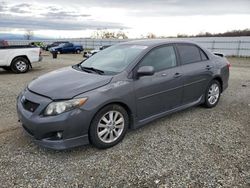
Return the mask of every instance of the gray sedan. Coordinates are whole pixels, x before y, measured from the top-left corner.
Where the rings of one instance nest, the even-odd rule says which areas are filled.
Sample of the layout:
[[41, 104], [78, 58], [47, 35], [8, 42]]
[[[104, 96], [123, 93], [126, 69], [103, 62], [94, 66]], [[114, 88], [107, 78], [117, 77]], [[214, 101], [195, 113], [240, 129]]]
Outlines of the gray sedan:
[[197, 105], [202, 105], [208, 108], [216, 107], [222, 92], [228, 87], [229, 71], [230, 65], [226, 58], [213, 54], [196, 44], [189, 42], [158, 40], [146, 40], [144, 41], [136, 41], [119, 44], [106, 49], [76, 65], [51, 72], [35, 79], [19, 94], [17, 101], [17, 112], [24, 129], [37, 143], [45, 147], [55, 149], [65, 149], [90, 143], [99, 148], [106, 148], [114, 146], [123, 139], [128, 129], [134, 129], [163, 116]]

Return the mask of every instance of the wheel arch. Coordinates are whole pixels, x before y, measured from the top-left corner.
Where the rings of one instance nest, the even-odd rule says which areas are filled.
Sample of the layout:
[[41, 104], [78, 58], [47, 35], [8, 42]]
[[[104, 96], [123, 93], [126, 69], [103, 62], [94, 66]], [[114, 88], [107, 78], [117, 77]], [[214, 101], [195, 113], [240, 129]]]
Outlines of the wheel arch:
[[129, 106], [130, 105], [128, 105], [125, 103], [121, 101], [112, 101], [107, 103], [106, 103], [100, 106], [96, 112], [93, 116], [91, 122], [92, 122], [97, 113], [101, 110], [107, 106], [112, 105], [118, 105], [124, 108], [128, 114], [129, 120], [129, 129], [132, 129], [134, 124], [133, 112], [132, 111]]
[[76, 54], [79, 50], [79, 53], [81, 53], [81, 49], [80, 48], [76, 48], [75, 51]]
[[23, 58], [27, 60], [28, 62], [28, 70], [32, 68], [31, 62], [30, 61], [27, 55], [18, 55], [20, 56], [15, 56], [12, 60], [10, 66], [11, 68], [12, 66], [14, 61], [19, 58]]
[[223, 91], [223, 81], [221, 77], [217, 75], [218, 76], [216, 76], [212, 79], [215, 80], [219, 82], [220, 84], [221, 89], [220, 87], [221, 91], [222, 93]]
[[12, 59], [11, 64], [18, 58], [25, 58], [28, 62], [30, 67], [31, 67], [31, 63], [27, 55], [19, 55], [21, 56], [17, 56]]

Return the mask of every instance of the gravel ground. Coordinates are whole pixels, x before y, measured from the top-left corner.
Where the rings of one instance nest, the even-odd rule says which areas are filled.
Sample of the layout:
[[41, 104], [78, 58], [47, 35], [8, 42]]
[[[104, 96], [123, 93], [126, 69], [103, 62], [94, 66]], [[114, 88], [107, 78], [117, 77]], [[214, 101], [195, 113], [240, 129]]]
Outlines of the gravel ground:
[[24, 133], [17, 120], [15, 105], [16, 96], [26, 84], [35, 77], [60, 67], [77, 63], [82, 59], [82, 55], [59, 55], [58, 59], [53, 59], [49, 56], [45, 56], [43, 62], [36, 65], [32, 71], [26, 74], [17, 75], [0, 70], [0, 154], [0, 187], [103, 187], [230, 187], [250, 187], [250, 77], [250, 59], [229, 58], [232, 65], [229, 87], [223, 94], [217, 107], [210, 109], [199, 107], [194, 107], [161, 119], [136, 130], [129, 132], [121, 143], [114, 147], [106, 150], [99, 150], [90, 146], [86, 146], [65, 151], [54, 151], [41, 148], [33, 143]]

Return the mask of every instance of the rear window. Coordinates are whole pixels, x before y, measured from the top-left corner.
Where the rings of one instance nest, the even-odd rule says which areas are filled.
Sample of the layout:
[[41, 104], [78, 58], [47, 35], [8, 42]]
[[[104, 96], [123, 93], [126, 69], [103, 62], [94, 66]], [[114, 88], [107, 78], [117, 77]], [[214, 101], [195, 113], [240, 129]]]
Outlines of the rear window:
[[200, 52], [201, 50], [197, 47], [193, 45], [187, 44], [179, 44], [178, 43], [177, 48], [179, 52], [182, 63], [182, 64], [186, 64], [202, 61]]

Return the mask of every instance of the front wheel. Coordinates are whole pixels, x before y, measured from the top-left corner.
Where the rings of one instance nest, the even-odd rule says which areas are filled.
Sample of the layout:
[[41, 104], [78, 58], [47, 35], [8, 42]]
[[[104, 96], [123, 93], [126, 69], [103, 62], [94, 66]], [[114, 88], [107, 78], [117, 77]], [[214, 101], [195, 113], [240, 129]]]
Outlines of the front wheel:
[[77, 50], [76, 53], [79, 54], [82, 52], [79, 50]]
[[108, 148], [113, 146], [120, 142], [123, 139], [128, 128], [129, 122], [129, 118], [127, 113], [126, 110], [122, 107], [118, 105], [108, 105], [99, 111], [94, 118], [91, 124], [89, 132], [90, 140], [91, 143], [96, 147], [102, 149]]
[[221, 93], [221, 84], [216, 80], [212, 80], [209, 85], [206, 91], [205, 96], [205, 101], [204, 106], [208, 108], [211, 108], [216, 106], [219, 101]]

